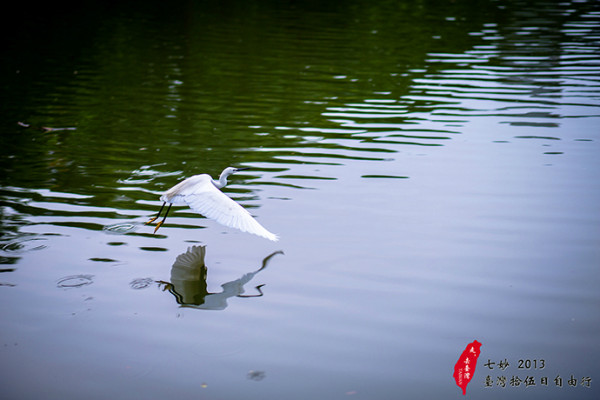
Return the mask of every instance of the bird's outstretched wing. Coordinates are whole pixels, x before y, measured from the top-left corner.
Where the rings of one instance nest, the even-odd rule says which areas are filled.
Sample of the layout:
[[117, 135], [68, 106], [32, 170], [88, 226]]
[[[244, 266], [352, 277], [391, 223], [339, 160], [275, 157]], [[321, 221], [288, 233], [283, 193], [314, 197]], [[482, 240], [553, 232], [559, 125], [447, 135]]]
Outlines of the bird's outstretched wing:
[[183, 202], [196, 212], [227, 226], [231, 227], [266, 238], [270, 240], [277, 241], [278, 237], [274, 234], [268, 231], [253, 218], [247, 210], [219, 190], [212, 182], [208, 175], [204, 175], [209, 179], [198, 179], [196, 182], [190, 183], [178, 193], [170, 197], [170, 202], [175, 204]]

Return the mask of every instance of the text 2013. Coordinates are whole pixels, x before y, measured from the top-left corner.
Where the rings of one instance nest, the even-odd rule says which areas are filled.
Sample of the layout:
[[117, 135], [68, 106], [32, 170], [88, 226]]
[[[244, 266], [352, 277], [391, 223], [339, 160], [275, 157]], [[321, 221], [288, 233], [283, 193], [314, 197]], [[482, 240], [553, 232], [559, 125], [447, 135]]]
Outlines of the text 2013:
[[518, 362], [518, 369], [544, 369], [546, 365], [546, 363], [544, 359], [519, 359]]

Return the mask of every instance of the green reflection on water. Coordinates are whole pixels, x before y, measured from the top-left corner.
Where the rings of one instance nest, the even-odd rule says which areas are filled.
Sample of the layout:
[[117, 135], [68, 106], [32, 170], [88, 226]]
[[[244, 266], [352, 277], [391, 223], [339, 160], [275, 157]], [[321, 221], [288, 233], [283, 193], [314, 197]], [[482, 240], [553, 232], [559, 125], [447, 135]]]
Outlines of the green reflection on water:
[[[279, 155], [275, 152], [257, 152], [253, 149], [306, 148], [304, 128], [319, 127], [318, 139], [339, 139], [341, 135], [326, 132], [340, 127], [324, 115], [328, 107], [363, 101], [365, 92], [385, 91], [387, 97], [398, 98], [410, 88], [412, 69], [422, 65], [426, 52], [439, 46], [432, 21], [441, 24], [455, 52], [475, 40], [466, 34], [471, 23], [448, 23], [444, 13], [486, 13], [485, 8], [439, 2], [359, 2], [323, 4], [303, 1], [292, 6], [271, 2], [188, 3], [176, 7], [150, 2], [139, 8], [127, 4], [115, 8], [95, 2], [55, 18], [37, 19], [35, 15], [23, 21], [25, 27], [13, 33], [13, 42], [5, 62], [6, 72], [1, 79], [6, 90], [2, 120], [3, 169], [10, 172], [3, 179], [2, 185], [59, 187], [99, 195], [98, 187], [112, 187], [116, 181], [142, 165], [164, 165], [158, 170], [218, 173], [224, 166], [250, 162], [273, 162]], [[359, 152], [387, 152], [387, 148], [357, 148], [342, 147], [343, 157], [361, 156]], [[76, 128], [68, 131], [42, 131], [16, 126], [19, 121], [38, 127]], [[393, 115], [387, 119], [398, 127], [404, 122]], [[276, 128], [291, 128], [293, 136]]]

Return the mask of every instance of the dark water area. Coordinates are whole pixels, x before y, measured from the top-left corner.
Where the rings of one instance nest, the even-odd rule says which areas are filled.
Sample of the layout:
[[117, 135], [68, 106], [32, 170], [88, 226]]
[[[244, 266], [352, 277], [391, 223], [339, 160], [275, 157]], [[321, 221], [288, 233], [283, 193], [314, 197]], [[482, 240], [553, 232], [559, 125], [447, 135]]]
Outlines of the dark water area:
[[[332, 399], [465, 398], [452, 373], [466, 345], [476, 340], [483, 346], [465, 395], [477, 399], [594, 399], [598, 397], [600, 292], [600, 3], [593, 1], [355, 1], [340, 2], [290, 1], [89, 2], [58, 11], [51, 5], [21, 6], [4, 16], [0, 74], [0, 333], [0, 373], [4, 399], [204, 398], [209, 399]], [[175, 207], [159, 232], [144, 223], [161, 207], [160, 194], [185, 178], [205, 172], [215, 177], [227, 166], [250, 168], [233, 176], [224, 191], [281, 238], [277, 243], [218, 224], [184, 207]]]

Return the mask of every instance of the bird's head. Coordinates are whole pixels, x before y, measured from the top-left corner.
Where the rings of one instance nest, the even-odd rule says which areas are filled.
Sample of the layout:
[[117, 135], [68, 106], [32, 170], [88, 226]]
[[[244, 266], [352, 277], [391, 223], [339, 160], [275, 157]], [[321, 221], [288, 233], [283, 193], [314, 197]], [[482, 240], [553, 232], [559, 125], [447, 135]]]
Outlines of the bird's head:
[[221, 188], [227, 185], [227, 178], [231, 175], [239, 171], [245, 170], [249, 168], [246, 168], [226, 167], [222, 172], [219, 177], [219, 178], [218, 182], [213, 180], [213, 182], [217, 188]]
[[222, 172], [221, 176], [225, 176], [226, 177], [231, 175], [237, 172], [249, 169], [250, 168], [240, 168], [232, 167], [228, 167]]

